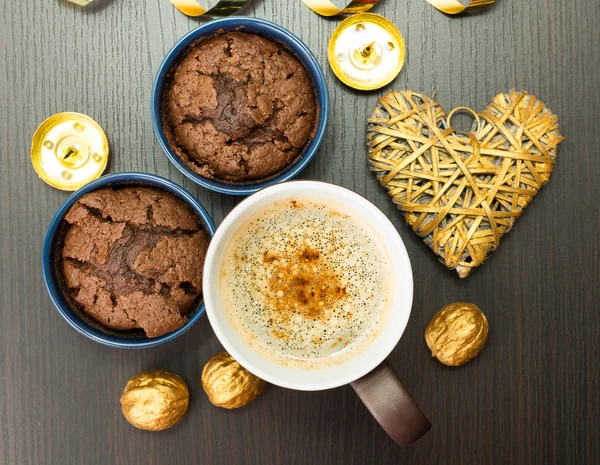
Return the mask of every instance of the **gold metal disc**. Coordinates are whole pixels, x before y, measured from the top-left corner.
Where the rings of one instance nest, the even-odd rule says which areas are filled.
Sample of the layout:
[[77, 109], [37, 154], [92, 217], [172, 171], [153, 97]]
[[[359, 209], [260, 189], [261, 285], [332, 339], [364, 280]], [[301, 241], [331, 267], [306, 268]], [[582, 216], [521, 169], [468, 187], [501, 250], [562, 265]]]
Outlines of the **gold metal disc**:
[[74, 191], [91, 181], [99, 177], [104, 171], [107, 165], [109, 153], [108, 141], [103, 130], [94, 120], [87, 116], [79, 113], [66, 112], [56, 114], [48, 118], [38, 127], [33, 136], [31, 150], [31, 160], [38, 175], [44, 182], [58, 189], [69, 191]]
[[405, 55], [405, 46], [403, 38], [396, 26], [384, 17], [370, 13], [360, 13], [344, 20], [334, 31], [329, 42], [328, 53], [328, 59], [331, 67], [338, 78], [348, 86], [361, 90], [372, 90], [380, 88], [391, 82], [399, 73], [404, 65]]

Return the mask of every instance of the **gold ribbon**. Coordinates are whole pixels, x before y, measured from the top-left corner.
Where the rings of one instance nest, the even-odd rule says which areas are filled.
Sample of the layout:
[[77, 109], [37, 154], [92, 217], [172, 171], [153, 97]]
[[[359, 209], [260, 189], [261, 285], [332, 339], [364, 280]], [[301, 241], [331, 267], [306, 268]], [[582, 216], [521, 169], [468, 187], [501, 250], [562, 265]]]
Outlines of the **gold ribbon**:
[[[379, 2], [379, 0], [353, 0], [343, 8], [339, 8], [329, 0], [302, 0], [305, 4], [316, 13], [323, 16], [348, 15], [356, 13], [366, 12]], [[426, 0], [433, 6], [444, 13], [454, 15], [462, 12], [468, 9], [475, 8], [495, 3], [495, 0], [470, 0], [468, 4], [464, 5], [458, 0]]]
[[495, 0], [470, 0], [467, 5], [463, 5], [460, 1], [456, 0], [427, 0], [430, 4], [436, 8], [444, 13], [452, 15], [460, 13], [468, 9], [475, 8], [495, 3]]
[[340, 8], [335, 5], [329, 0], [303, 0], [304, 4], [316, 13], [323, 16], [348, 15], [358, 13], [366, 12], [379, 2], [379, 0], [353, 0], [343, 8]]
[[[199, 4], [197, 0], [171, 0], [171, 3], [180, 11], [189, 16], [200, 16], [204, 14], [219, 16], [225, 16], [233, 14], [244, 6], [250, 0], [221, 0], [213, 7], [208, 9]], [[379, 2], [379, 0], [353, 0], [343, 8], [339, 8], [329, 0], [302, 0], [306, 5], [315, 12], [323, 16], [348, 15], [357, 13], [366, 12]], [[452, 15], [460, 13], [468, 9], [475, 8], [495, 3], [496, 0], [471, 0], [466, 6], [457, 0], [426, 0], [433, 6], [444, 13]], [[67, 0], [81, 6], [85, 6], [94, 0]]]
[[210, 16], [227, 16], [233, 14], [243, 7], [249, 0], [220, 0], [216, 5], [211, 8], [207, 8], [203, 6], [196, 0], [171, 0], [171, 3], [181, 12], [189, 16], [200, 16], [206, 14]]

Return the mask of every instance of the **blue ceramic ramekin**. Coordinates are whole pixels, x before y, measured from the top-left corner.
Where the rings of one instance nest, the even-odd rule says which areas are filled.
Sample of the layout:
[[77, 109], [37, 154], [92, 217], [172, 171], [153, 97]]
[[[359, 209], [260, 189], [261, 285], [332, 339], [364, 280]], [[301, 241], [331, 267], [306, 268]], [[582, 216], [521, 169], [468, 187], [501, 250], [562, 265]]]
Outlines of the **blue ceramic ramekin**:
[[[310, 50], [300, 39], [285, 29], [266, 20], [247, 17], [230, 17], [212, 21], [202, 25], [183, 36], [166, 55], [158, 71], [154, 84], [152, 95], [152, 119], [155, 133], [160, 144], [170, 161], [187, 177], [202, 186], [217, 192], [234, 195], [249, 195], [263, 188], [295, 177], [312, 159], [320, 146], [326, 130], [329, 111], [329, 96], [326, 81], [320, 66]], [[190, 45], [202, 37], [207, 37], [220, 32], [233, 30], [259, 34], [272, 39], [282, 44], [288, 49], [302, 62], [314, 84], [319, 112], [316, 132], [296, 161], [279, 173], [265, 180], [248, 183], [229, 183], [200, 176], [181, 161], [171, 148], [163, 130], [161, 108], [165, 81], [172, 66], [177, 64]]]
[[65, 224], [64, 218], [74, 203], [84, 195], [100, 188], [123, 186], [143, 186], [160, 188], [185, 201], [201, 219], [208, 233], [212, 237], [215, 231], [215, 226], [207, 212], [197, 199], [184, 189], [176, 184], [164, 178], [154, 175], [143, 173], [119, 173], [104, 176], [86, 185], [70, 196], [57, 212], [51, 222], [47, 232], [43, 247], [42, 258], [42, 267], [45, 284], [53, 304], [66, 321], [75, 329], [88, 338], [109, 346], [123, 348], [143, 348], [152, 347], [174, 339], [192, 327], [205, 313], [204, 301], [201, 301], [196, 309], [192, 311], [185, 325], [175, 331], [156, 338], [117, 336], [115, 332], [109, 333], [99, 329], [100, 325], [92, 325], [79, 315], [68, 301], [64, 295], [55, 269], [57, 248], [57, 242]]

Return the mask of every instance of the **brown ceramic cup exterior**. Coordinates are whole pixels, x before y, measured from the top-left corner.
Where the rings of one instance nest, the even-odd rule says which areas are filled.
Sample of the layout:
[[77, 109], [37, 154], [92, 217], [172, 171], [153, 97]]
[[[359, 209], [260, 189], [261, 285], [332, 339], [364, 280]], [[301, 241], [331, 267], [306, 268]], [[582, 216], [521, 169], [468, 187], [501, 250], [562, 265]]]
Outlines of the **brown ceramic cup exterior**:
[[388, 362], [384, 361], [372, 371], [366, 375], [350, 384], [376, 420], [395, 442], [401, 445], [408, 445], [418, 440], [431, 429], [431, 424], [417, 403]]

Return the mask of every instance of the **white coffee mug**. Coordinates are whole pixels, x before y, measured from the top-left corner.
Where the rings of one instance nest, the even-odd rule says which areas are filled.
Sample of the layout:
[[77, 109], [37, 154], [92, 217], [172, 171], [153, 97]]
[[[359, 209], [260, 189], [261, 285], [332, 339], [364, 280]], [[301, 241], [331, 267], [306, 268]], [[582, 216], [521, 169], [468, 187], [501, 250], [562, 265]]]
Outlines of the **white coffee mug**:
[[[406, 444], [414, 442], [432, 426], [385, 359], [397, 344], [404, 331], [410, 315], [413, 296], [413, 278], [408, 254], [401, 238], [392, 223], [377, 207], [363, 197], [348, 189], [324, 182], [310, 181], [292, 181], [268, 187], [247, 198], [235, 207], [218, 228], [209, 246], [204, 265], [203, 292], [207, 314], [212, 327], [223, 346], [239, 363], [252, 373], [268, 382], [282, 387], [299, 390], [325, 390], [350, 383], [373, 415], [396, 442]], [[346, 213], [367, 223], [378, 236], [391, 266], [389, 288], [391, 292], [389, 312], [385, 324], [380, 332], [374, 336], [365, 349], [354, 357], [339, 364], [317, 369], [304, 369], [282, 365], [266, 358], [249, 347], [231, 324], [226, 313], [222, 296], [220, 279], [225, 253], [232, 239], [244, 224], [267, 206], [284, 199], [295, 199], [321, 201], [331, 200]]]

